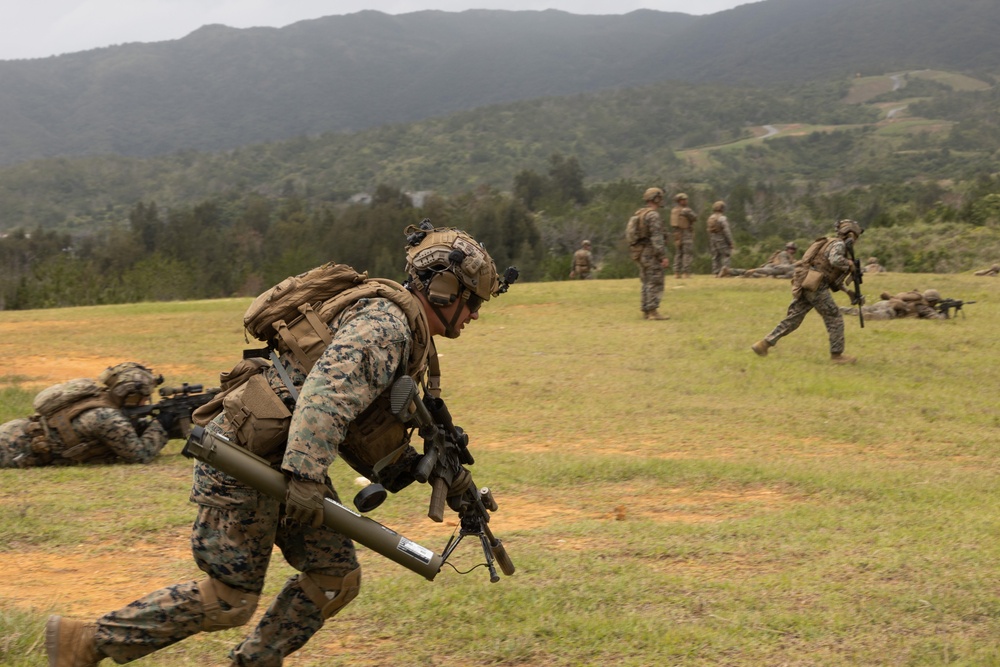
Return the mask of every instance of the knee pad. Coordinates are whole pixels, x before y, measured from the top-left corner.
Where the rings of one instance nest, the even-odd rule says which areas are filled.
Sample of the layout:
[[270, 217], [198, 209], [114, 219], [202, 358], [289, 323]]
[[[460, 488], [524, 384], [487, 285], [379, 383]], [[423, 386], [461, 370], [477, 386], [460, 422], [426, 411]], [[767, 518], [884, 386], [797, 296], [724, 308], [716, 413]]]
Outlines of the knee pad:
[[336, 577], [307, 572], [300, 573], [297, 578], [297, 584], [306, 595], [320, 610], [324, 621], [337, 613], [341, 609], [353, 600], [359, 593], [361, 582], [361, 568], [359, 567], [342, 577]]
[[[243, 625], [249, 621], [257, 607], [259, 595], [245, 592], [231, 587], [216, 579], [207, 578], [198, 583], [204, 617], [202, 627], [202, 631], [211, 632]], [[229, 609], [223, 609], [222, 602], [227, 605]]]

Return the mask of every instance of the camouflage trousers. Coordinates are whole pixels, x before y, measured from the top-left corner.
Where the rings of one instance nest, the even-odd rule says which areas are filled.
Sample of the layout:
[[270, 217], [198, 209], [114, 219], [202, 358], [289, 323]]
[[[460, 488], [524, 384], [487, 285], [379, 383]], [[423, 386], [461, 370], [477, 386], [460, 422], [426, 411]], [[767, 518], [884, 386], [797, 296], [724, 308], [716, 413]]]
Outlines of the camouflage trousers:
[[792, 301], [788, 308], [786, 316], [765, 339], [769, 345], [774, 346], [779, 339], [795, 331], [801, 324], [807, 313], [814, 308], [821, 316], [828, 333], [831, 354], [839, 354], [844, 351], [845, 345], [843, 317], [828, 288], [824, 286], [814, 291], [801, 290], [799, 296]]
[[673, 228], [675, 252], [674, 263], [674, 269], [675, 275], [686, 274], [690, 274], [693, 257], [694, 233], [694, 229], [687, 229]]
[[[263, 588], [273, 546], [278, 545], [285, 560], [297, 571], [340, 578], [358, 568], [354, 544], [346, 537], [325, 527], [315, 529], [281, 518], [280, 504], [203, 463], [196, 463], [192, 499], [200, 505], [192, 531], [192, 551], [197, 566], [210, 577], [240, 591], [258, 595]], [[97, 619], [97, 649], [120, 664], [130, 662], [204, 630], [205, 614], [200, 587], [205, 582], [192, 580], [163, 588]], [[284, 657], [302, 647], [325, 623], [321, 610], [303, 589], [299, 576], [292, 576], [283, 587], [250, 634], [228, 654], [235, 665], [280, 666]]]
[[641, 292], [641, 310], [645, 313], [653, 311], [659, 308], [664, 290], [664, 270], [660, 260], [656, 259], [651, 249], [647, 247], [637, 261], [640, 270]]
[[31, 438], [27, 431], [30, 422], [29, 418], [19, 418], [0, 425], [0, 468], [6, 468], [27, 467], [25, 462], [32, 459]]
[[732, 248], [723, 235], [712, 234], [709, 238], [709, 245], [712, 257], [712, 272], [715, 276], [724, 268], [729, 268], [732, 252]]

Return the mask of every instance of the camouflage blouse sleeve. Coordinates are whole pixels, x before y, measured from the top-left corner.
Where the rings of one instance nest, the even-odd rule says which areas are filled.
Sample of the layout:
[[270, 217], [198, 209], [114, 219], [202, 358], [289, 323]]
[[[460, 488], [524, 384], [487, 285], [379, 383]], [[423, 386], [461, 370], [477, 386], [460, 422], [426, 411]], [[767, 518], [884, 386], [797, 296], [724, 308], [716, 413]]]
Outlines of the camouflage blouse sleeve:
[[148, 463], [156, 457], [168, 441], [168, 436], [160, 424], [154, 421], [147, 427], [141, 436], [137, 434], [130, 420], [119, 410], [112, 408], [96, 408], [82, 413], [74, 421], [74, 427], [83, 440], [94, 440], [106, 447], [125, 463]]
[[839, 239], [831, 242], [826, 254], [831, 266], [842, 272], [847, 272], [850, 268], [850, 261], [847, 256], [846, 247], [845, 243]]
[[288, 441], [281, 467], [286, 473], [315, 481], [322, 481], [337, 454], [339, 444], [344, 440], [348, 425], [370, 406], [378, 396], [389, 388], [396, 377], [398, 369], [408, 357], [412, 335], [402, 311], [390, 301], [383, 299], [361, 300], [341, 315], [332, 341], [305, 379], [291, 421]]

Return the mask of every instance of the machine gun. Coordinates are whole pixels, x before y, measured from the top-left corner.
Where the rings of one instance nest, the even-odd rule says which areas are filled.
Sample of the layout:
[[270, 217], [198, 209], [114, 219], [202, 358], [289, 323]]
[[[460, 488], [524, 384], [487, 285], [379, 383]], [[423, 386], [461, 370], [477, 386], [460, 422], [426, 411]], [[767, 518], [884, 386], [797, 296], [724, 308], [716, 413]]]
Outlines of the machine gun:
[[142, 417], [155, 417], [163, 412], [173, 416], [171, 425], [167, 432], [169, 439], [186, 439], [191, 428], [191, 416], [194, 410], [212, 400], [222, 389], [217, 387], [205, 390], [201, 384], [189, 384], [185, 382], [179, 387], [160, 387], [159, 392], [160, 398], [158, 402], [145, 405], [123, 408], [124, 414], [135, 424]]
[[[445, 503], [459, 515], [461, 529], [448, 542], [442, 554], [442, 562], [446, 562], [465, 536], [477, 537], [482, 547], [491, 582], [499, 581], [496, 564], [507, 577], [516, 571], [500, 539], [495, 537], [489, 527], [490, 514], [499, 508], [489, 487], [477, 488], [465, 466], [474, 464], [474, 459], [468, 448], [468, 437], [461, 428], [454, 425], [449, 410], [442, 399], [428, 396], [419, 398], [416, 383], [408, 376], [403, 376], [393, 385], [390, 395], [390, 410], [405, 424], [413, 424], [424, 441], [424, 453], [414, 471], [414, 478], [420, 483], [430, 483], [432, 490], [427, 516], [436, 522], [442, 522]], [[449, 496], [449, 488], [464, 487], [460, 493]]]
[[962, 312], [963, 317], [966, 315], [962, 309], [964, 305], [977, 303], [974, 301], [966, 301], [954, 299], [942, 299], [935, 304], [935, 307], [938, 312], [944, 315], [946, 319], [950, 319], [951, 310], [954, 309], [955, 313]]

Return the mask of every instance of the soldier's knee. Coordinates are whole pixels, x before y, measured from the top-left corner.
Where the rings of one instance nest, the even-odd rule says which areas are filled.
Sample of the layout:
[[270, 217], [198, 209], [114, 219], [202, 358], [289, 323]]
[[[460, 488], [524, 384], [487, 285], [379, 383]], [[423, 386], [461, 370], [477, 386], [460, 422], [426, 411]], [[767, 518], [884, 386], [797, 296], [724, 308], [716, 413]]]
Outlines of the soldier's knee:
[[245, 592], [231, 587], [218, 580], [209, 577], [198, 583], [204, 617], [202, 627], [202, 631], [211, 632], [244, 625], [249, 621], [257, 607], [259, 595]]
[[359, 595], [361, 581], [361, 568], [359, 567], [342, 577], [337, 577], [308, 572], [300, 573], [297, 578], [297, 584], [311, 601], [320, 609], [323, 620], [329, 619]]

